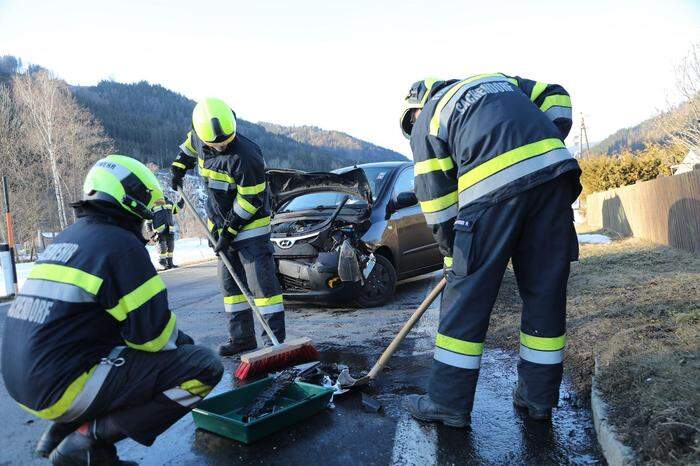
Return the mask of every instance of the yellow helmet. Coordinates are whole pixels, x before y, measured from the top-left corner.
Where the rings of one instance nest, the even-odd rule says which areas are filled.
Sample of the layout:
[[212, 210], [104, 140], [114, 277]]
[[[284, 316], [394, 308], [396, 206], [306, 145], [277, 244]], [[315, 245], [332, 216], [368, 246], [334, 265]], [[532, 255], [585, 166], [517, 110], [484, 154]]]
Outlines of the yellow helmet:
[[431, 90], [435, 83], [439, 81], [437, 78], [432, 77], [416, 82], [411, 86], [409, 93], [405, 98], [405, 105], [400, 118], [400, 124], [402, 132], [406, 138], [410, 138], [413, 125], [413, 121], [411, 121], [411, 110], [416, 109], [422, 109], [430, 96]]
[[193, 110], [192, 119], [192, 123], [194, 131], [201, 140], [208, 145], [217, 146], [222, 146], [229, 143], [234, 139], [236, 132], [236, 119], [232, 110], [223, 100], [215, 98], [206, 98], [198, 103]]

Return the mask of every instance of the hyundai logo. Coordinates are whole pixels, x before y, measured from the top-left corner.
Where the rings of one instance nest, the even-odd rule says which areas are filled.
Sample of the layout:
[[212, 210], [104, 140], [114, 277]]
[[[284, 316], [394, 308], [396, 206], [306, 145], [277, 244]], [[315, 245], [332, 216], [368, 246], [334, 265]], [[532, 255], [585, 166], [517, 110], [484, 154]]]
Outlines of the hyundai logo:
[[296, 242], [290, 239], [282, 239], [276, 241], [278, 246], [283, 249], [288, 249], [292, 247], [294, 244]]

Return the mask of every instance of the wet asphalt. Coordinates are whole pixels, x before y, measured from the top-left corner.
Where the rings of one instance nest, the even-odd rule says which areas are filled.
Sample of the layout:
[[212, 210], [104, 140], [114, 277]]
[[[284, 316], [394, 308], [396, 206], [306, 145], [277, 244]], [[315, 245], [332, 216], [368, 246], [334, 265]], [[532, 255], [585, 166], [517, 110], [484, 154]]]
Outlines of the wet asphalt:
[[[364, 465], [559, 464], [603, 464], [596, 445], [590, 410], [572, 389], [567, 379], [563, 381], [560, 405], [549, 423], [527, 421], [512, 407], [511, 392], [516, 380], [517, 355], [486, 346], [470, 430], [414, 422], [401, 408], [402, 395], [424, 392], [427, 383], [439, 310], [435, 303], [410, 334], [378, 381], [366, 391], [383, 405], [379, 413], [363, 411], [360, 393], [354, 392], [335, 398], [334, 407], [251, 445], [245, 445], [196, 429], [189, 414], [160, 437], [152, 447], [146, 448], [129, 440], [119, 443], [120, 456], [145, 465], [223, 465], [228, 464], [277, 465], [316, 464], [326, 466], [360, 464]], [[329, 307], [316, 304], [287, 303], [287, 327], [289, 336], [310, 336], [320, 351], [324, 361], [347, 363], [354, 375], [368, 370], [401, 326], [440, 277], [435, 274], [400, 283], [393, 302], [381, 308], [355, 309], [340, 305]], [[214, 348], [225, 339], [226, 323], [213, 262], [165, 272], [163, 276], [168, 286], [171, 307], [178, 316], [178, 324], [200, 344]], [[49, 464], [32, 456], [34, 444], [47, 424], [34, 418], [16, 406], [4, 389], [0, 386], [0, 410], [3, 420], [0, 439], [0, 465]], [[234, 384], [231, 377], [236, 365], [234, 360], [227, 359], [225, 377], [212, 394], [230, 390]], [[7, 304], [0, 307], [0, 330], [4, 325]]]

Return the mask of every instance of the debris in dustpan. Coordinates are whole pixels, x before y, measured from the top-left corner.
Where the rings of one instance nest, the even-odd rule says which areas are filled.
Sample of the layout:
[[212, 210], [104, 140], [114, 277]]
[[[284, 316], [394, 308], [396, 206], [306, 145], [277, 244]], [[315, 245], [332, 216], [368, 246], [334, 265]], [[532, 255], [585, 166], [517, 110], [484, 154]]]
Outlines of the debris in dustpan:
[[273, 382], [256, 397], [248, 406], [243, 417], [243, 422], [248, 422], [275, 411], [275, 403], [279, 395], [294, 383], [300, 371], [296, 368], [292, 368], [278, 373], [273, 377]]
[[346, 365], [333, 363], [321, 363], [313, 369], [301, 375], [300, 380], [318, 385], [323, 385], [324, 376], [328, 376], [332, 380], [337, 379], [340, 373], [348, 368]]
[[[340, 385], [338, 381], [334, 382], [332, 380], [329, 376], [325, 375], [321, 386], [328, 388], [332, 388], [334, 390], [333, 397], [344, 394], [350, 390], [347, 389], [343, 389]], [[334, 399], [332, 397], [331, 401]]]

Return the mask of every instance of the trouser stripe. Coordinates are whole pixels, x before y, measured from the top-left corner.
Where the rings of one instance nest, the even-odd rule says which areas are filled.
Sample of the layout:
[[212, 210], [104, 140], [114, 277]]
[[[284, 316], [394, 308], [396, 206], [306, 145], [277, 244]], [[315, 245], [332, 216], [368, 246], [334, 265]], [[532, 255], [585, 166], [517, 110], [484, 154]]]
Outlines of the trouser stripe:
[[520, 347], [520, 357], [524, 360], [534, 363], [541, 364], [559, 364], [563, 362], [564, 349], [552, 351], [535, 350], [521, 344]]
[[241, 312], [246, 311], [251, 309], [249, 304], [246, 302], [242, 303], [230, 304], [226, 303], [224, 304], [225, 308], [225, 312], [232, 313]]
[[263, 306], [258, 306], [258, 308], [263, 315], [268, 315], [284, 311], [284, 305], [280, 303], [281, 304], [275, 304]]
[[202, 398], [196, 395], [192, 394], [186, 390], [179, 388], [174, 388], [164, 391], [163, 393], [165, 396], [181, 405], [181, 406], [189, 408], [190, 407], [202, 400]]
[[566, 335], [554, 337], [541, 337], [527, 334], [521, 331], [520, 334], [520, 355], [522, 359], [531, 362], [541, 364], [559, 364], [563, 362], [564, 349], [566, 341]]
[[436, 347], [434, 355], [434, 359], [442, 363], [455, 367], [466, 369], [479, 369], [480, 366], [481, 356], [464, 355], [440, 348]]

